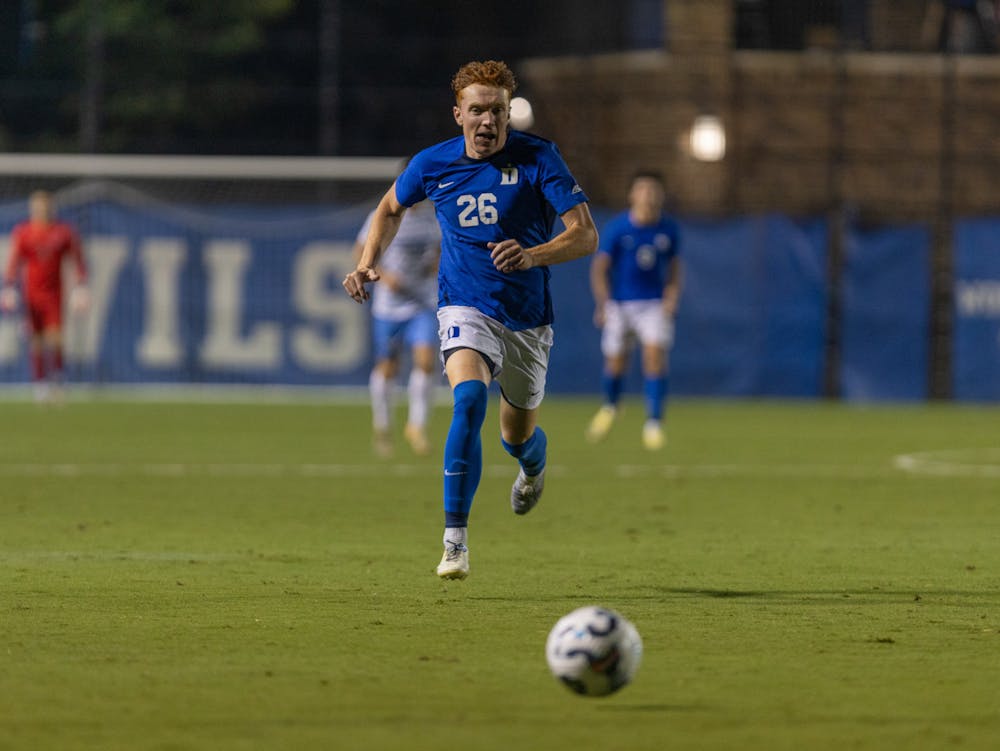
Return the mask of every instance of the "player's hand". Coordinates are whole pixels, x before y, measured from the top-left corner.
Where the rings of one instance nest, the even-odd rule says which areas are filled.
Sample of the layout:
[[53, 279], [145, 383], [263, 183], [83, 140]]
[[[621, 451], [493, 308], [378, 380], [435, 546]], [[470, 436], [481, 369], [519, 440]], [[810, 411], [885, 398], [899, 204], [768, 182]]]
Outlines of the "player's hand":
[[7, 313], [13, 313], [17, 308], [19, 300], [19, 296], [17, 290], [13, 287], [10, 286], [0, 289], [0, 311]]
[[362, 266], [347, 274], [342, 284], [346, 291], [354, 300], [360, 304], [369, 299], [370, 295], [365, 287], [366, 283], [372, 283], [378, 281], [380, 277], [379, 273], [373, 268]]
[[499, 242], [488, 242], [487, 247], [491, 252], [491, 258], [496, 268], [505, 273], [527, 270], [535, 266], [534, 258], [531, 253], [524, 249], [517, 240], [507, 239]]
[[70, 305], [70, 309], [73, 314], [82, 314], [88, 311], [90, 307], [90, 296], [88, 288], [84, 285], [77, 285], [71, 292], [69, 301]]
[[599, 329], [604, 327], [606, 320], [605, 306], [602, 303], [595, 306], [593, 319], [594, 325]]

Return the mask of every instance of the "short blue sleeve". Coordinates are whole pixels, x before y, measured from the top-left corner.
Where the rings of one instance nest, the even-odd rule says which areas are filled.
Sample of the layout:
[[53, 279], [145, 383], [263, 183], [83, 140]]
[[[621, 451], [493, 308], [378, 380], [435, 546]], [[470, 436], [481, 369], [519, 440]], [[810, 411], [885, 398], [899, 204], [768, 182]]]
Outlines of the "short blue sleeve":
[[559, 216], [575, 206], [588, 201], [587, 197], [570, 172], [557, 147], [554, 143], [548, 142], [545, 149], [540, 150], [539, 157], [541, 184], [542, 193]]
[[404, 207], [409, 207], [427, 198], [424, 186], [421, 164], [423, 163], [422, 152], [412, 159], [404, 170], [397, 178], [395, 184], [396, 198]]

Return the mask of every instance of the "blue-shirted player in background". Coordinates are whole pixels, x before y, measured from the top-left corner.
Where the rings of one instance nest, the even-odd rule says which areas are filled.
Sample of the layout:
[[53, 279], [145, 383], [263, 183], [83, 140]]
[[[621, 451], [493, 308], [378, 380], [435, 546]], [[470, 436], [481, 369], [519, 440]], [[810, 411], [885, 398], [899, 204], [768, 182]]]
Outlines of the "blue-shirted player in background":
[[664, 445], [663, 415], [668, 393], [668, 353], [673, 341], [674, 320], [682, 289], [682, 267], [680, 257], [680, 233], [677, 223], [664, 212], [666, 194], [662, 176], [656, 171], [635, 172], [630, 185], [628, 210], [617, 215], [602, 229], [600, 247], [591, 265], [591, 286], [595, 301], [595, 324], [602, 329], [601, 348], [605, 360], [602, 384], [604, 403], [591, 421], [586, 433], [588, 440], [595, 442], [602, 440], [610, 430], [617, 414], [633, 338], [640, 342], [647, 418], [643, 427], [642, 438], [645, 448], [656, 451]]
[[[391, 456], [393, 450], [392, 431], [392, 396], [404, 345], [410, 347], [411, 367], [407, 383], [408, 415], [403, 434], [415, 454], [426, 455], [431, 451], [426, 430], [435, 383], [434, 370], [437, 346], [437, 272], [440, 247], [440, 231], [431, 209], [421, 206], [405, 214], [398, 232], [381, 257], [379, 267], [381, 283], [372, 300], [373, 346], [375, 361], [369, 380], [373, 427], [373, 443], [376, 453], [383, 457]], [[354, 247], [355, 261], [360, 259], [372, 220], [373, 210], [359, 231]]]
[[[517, 84], [511, 71], [502, 61], [469, 62], [458, 70], [451, 83], [456, 102], [452, 113], [463, 134], [417, 153], [377, 207], [358, 267], [343, 280], [346, 291], [359, 303], [369, 298], [364, 284], [380, 279], [375, 264], [397, 230], [405, 209], [427, 198], [433, 202], [442, 233], [438, 313], [441, 352], [454, 400], [453, 416], [445, 446], [444, 465], [445, 550], [436, 573], [444, 579], [465, 578], [469, 570], [467, 535], [469, 513], [482, 471], [481, 431], [487, 408], [487, 388], [494, 378], [501, 385], [500, 429], [503, 447], [521, 464], [511, 492], [511, 505], [517, 515], [531, 511], [542, 493], [547, 452], [545, 434], [537, 425], [537, 412], [543, 397], [552, 335], [553, 315], [548, 266], [593, 254], [598, 238], [585, 195], [574, 179], [553, 142], [509, 128], [510, 101]], [[554, 234], [556, 216], [562, 219], [564, 230]]]

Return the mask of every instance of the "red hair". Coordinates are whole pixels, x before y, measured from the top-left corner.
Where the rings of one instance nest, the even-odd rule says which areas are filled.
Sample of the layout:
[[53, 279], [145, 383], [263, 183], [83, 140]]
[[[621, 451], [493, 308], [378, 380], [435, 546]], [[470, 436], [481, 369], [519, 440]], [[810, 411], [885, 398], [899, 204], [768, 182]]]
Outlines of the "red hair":
[[517, 83], [513, 73], [503, 61], [489, 60], [487, 61], [472, 61], [461, 66], [452, 79], [451, 85], [457, 101], [462, 90], [471, 85], [478, 84], [506, 89], [511, 96], [516, 89]]

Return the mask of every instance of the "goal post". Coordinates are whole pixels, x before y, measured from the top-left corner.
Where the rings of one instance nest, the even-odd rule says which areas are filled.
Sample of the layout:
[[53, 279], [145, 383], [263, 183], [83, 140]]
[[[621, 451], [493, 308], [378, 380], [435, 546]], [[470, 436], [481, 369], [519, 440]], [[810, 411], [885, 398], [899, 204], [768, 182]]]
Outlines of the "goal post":
[[183, 156], [159, 155], [29, 154], [0, 154], [0, 176], [12, 176], [72, 178], [236, 179], [281, 180], [347, 180], [366, 181], [392, 179], [404, 163], [404, 158], [381, 157]]

